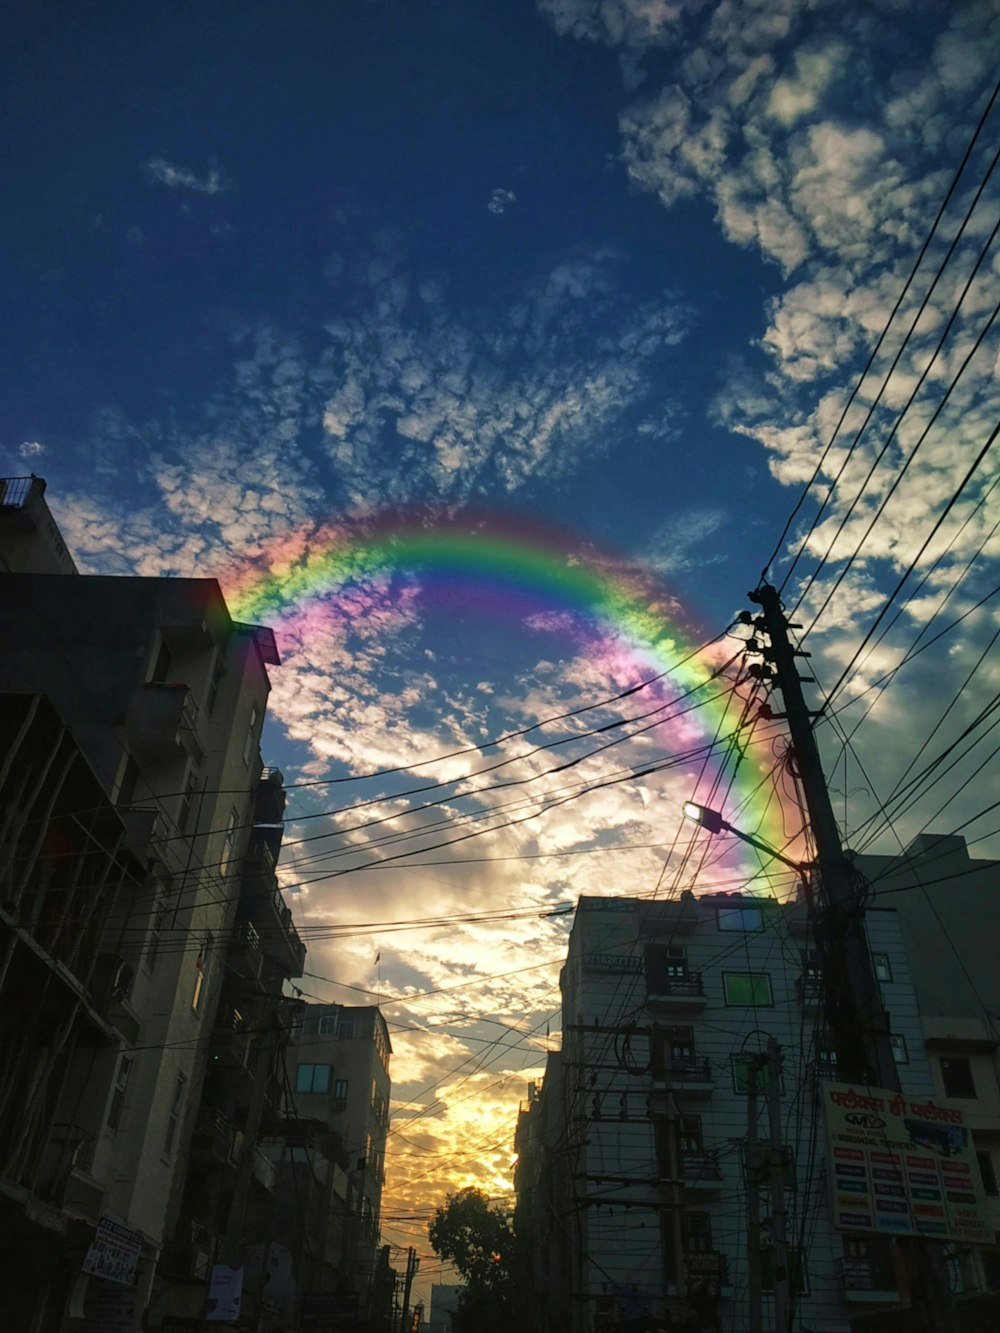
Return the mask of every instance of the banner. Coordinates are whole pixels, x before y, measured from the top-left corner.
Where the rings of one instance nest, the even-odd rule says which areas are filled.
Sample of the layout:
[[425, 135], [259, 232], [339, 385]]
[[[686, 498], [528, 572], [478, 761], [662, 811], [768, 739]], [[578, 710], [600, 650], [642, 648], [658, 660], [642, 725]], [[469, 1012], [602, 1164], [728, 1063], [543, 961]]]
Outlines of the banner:
[[890, 1090], [835, 1083], [820, 1084], [827, 1129], [833, 1224], [839, 1230], [897, 1235], [921, 1235], [976, 1244], [992, 1244], [994, 1239], [987, 1202], [981, 1183], [972, 1135], [961, 1109], [938, 1106], [931, 1100]]

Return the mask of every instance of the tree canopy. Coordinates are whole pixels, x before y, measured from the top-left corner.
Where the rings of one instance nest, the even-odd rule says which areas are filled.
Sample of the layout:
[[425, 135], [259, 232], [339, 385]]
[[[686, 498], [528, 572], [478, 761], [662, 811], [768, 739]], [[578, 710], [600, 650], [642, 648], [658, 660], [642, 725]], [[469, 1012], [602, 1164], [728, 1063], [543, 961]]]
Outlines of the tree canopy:
[[516, 1237], [505, 1210], [490, 1204], [487, 1194], [474, 1187], [468, 1187], [448, 1197], [444, 1207], [438, 1207], [428, 1229], [431, 1245], [439, 1256], [452, 1262], [467, 1285], [458, 1307], [456, 1326], [483, 1330], [508, 1325], [516, 1303]]

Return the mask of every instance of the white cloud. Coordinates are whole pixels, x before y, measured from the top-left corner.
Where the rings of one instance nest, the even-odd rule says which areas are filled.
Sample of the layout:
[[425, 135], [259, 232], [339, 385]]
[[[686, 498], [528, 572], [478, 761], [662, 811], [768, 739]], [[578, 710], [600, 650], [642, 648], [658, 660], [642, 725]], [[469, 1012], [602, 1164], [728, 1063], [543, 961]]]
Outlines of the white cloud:
[[40, 441], [25, 441], [20, 444], [18, 451], [19, 455], [23, 458], [36, 458], [45, 452], [45, 447]]
[[202, 177], [188, 168], [172, 164], [163, 158], [156, 157], [144, 163], [144, 171], [151, 182], [176, 189], [183, 189], [211, 196], [221, 193], [228, 188], [229, 183], [219, 168], [212, 165]]
[[493, 190], [487, 204], [487, 210], [496, 215], [502, 215], [508, 207], [516, 202], [517, 195], [511, 190], [499, 188]]

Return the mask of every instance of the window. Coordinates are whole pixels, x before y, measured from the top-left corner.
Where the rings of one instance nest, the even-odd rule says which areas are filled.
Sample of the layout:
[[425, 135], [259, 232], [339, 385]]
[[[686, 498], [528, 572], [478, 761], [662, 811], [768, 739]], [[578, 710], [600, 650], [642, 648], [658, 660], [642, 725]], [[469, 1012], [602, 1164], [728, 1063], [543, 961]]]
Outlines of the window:
[[712, 1251], [712, 1238], [711, 1219], [709, 1214], [695, 1211], [688, 1211], [684, 1216], [684, 1246], [686, 1252], [701, 1253]]
[[900, 1034], [890, 1034], [890, 1043], [894, 1060], [896, 1064], [904, 1064], [909, 1063], [908, 1050], [906, 1041], [904, 1036]]
[[681, 1153], [696, 1154], [703, 1152], [703, 1138], [701, 1117], [693, 1114], [683, 1114], [680, 1118], [678, 1127]]
[[186, 1084], [185, 1075], [179, 1074], [176, 1080], [168, 1118], [167, 1129], [164, 1142], [164, 1155], [171, 1156], [175, 1142], [182, 1109]]
[[346, 1101], [348, 1093], [349, 1084], [349, 1080], [335, 1080], [333, 1095], [335, 1101]]
[[357, 1020], [355, 1016], [349, 1017], [340, 1017], [337, 1029], [337, 1034], [340, 1039], [352, 1039], [356, 1037], [357, 1033]]
[[139, 777], [139, 769], [133, 757], [129, 755], [125, 762], [116, 802], [119, 806], [128, 807], [133, 803]]
[[979, 1151], [976, 1155], [985, 1193], [990, 1196], [995, 1196], [999, 1194], [997, 1177], [992, 1157], [990, 1151]]
[[243, 760], [245, 764], [249, 765], [256, 740], [256, 733], [259, 714], [256, 704], [252, 704], [243, 749]]
[[652, 1039], [651, 1071], [654, 1077], [663, 1078], [668, 1069], [676, 1071], [691, 1067], [695, 1061], [694, 1029], [688, 1026], [668, 1026], [654, 1029]]
[[816, 1051], [816, 1073], [819, 1078], [833, 1081], [837, 1081], [838, 1064], [836, 1051], [828, 1035], [817, 1040]]
[[239, 821], [239, 814], [234, 807], [231, 811], [225, 835], [222, 855], [219, 867], [220, 875], [226, 875], [234, 857]]
[[723, 973], [723, 981], [726, 1004], [735, 1007], [753, 1007], [773, 1005], [770, 976], [764, 973]]
[[324, 1094], [329, 1093], [332, 1079], [332, 1066], [328, 1064], [300, 1063], [297, 1068], [296, 1081], [296, 1092], [310, 1094]]
[[670, 994], [671, 983], [688, 980], [689, 974], [685, 947], [665, 945], [649, 945], [645, 951], [647, 989], [650, 994]]
[[129, 1056], [120, 1056], [113, 1089], [106, 1119], [106, 1124], [112, 1133], [116, 1133], [121, 1123], [128, 1083], [133, 1061]]
[[207, 936], [195, 960], [195, 980], [192, 998], [192, 1008], [196, 1013], [199, 1009], [203, 994], [209, 963], [209, 956], [212, 944], [212, 936]]
[[169, 674], [171, 661], [171, 653], [165, 641], [161, 638], [148, 679], [149, 683], [163, 684], [167, 682]]
[[[808, 1295], [807, 1275], [797, 1246], [787, 1245], [787, 1274], [789, 1289], [793, 1295]], [[765, 1247], [761, 1253], [762, 1267], [761, 1281], [763, 1291], [774, 1291], [774, 1255], [772, 1247]]]
[[719, 931], [749, 932], [760, 929], [762, 925], [762, 914], [759, 908], [727, 908], [717, 910], [717, 922]]
[[[756, 1062], [756, 1076], [754, 1085], [759, 1095], [766, 1092], [769, 1080], [769, 1071], [764, 1054], [748, 1053], [731, 1056], [734, 1092], [746, 1094], [750, 1089], [753, 1070]], [[781, 1081], [783, 1091], [783, 1075]]]
[[224, 662], [221, 654], [217, 654], [213, 668], [206, 703], [206, 709], [208, 716], [212, 716], [217, 703], [219, 693], [225, 673]]
[[940, 1057], [940, 1065], [945, 1096], [955, 1098], [973, 1098], [977, 1096], [970, 1063], [968, 1059], [960, 1057]]
[[872, 953], [872, 960], [875, 976], [879, 982], [893, 982], [893, 977], [890, 962], [889, 955], [884, 953]]
[[161, 904], [156, 903], [152, 913], [151, 922], [143, 960], [146, 967], [151, 973], [155, 967], [168, 917], [168, 909]]
[[196, 786], [196, 774], [192, 771], [187, 775], [178, 816], [178, 828], [181, 833], [187, 832], [194, 801]]

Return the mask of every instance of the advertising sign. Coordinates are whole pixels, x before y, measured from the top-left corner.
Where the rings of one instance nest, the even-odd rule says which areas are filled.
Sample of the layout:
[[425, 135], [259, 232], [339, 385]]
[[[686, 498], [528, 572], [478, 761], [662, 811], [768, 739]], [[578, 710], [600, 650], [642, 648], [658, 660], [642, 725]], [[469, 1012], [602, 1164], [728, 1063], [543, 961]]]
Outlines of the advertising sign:
[[898, 1235], [920, 1235], [980, 1244], [994, 1242], [987, 1202], [982, 1188], [971, 1133], [961, 1109], [939, 1106], [930, 1100], [884, 1089], [825, 1082], [821, 1087], [827, 1128], [830, 1181], [834, 1227], [842, 1230]]
[[111, 1216], [105, 1215], [100, 1218], [96, 1227], [95, 1237], [88, 1250], [82, 1265], [82, 1272], [116, 1283], [127, 1286], [133, 1285], [140, 1254], [142, 1238], [140, 1233], [128, 1227]]
[[242, 1266], [214, 1265], [211, 1271], [207, 1306], [205, 1316], [206, 1321], [235, 1322], [240, 1318], [243, 1287], [244, 1270]]

